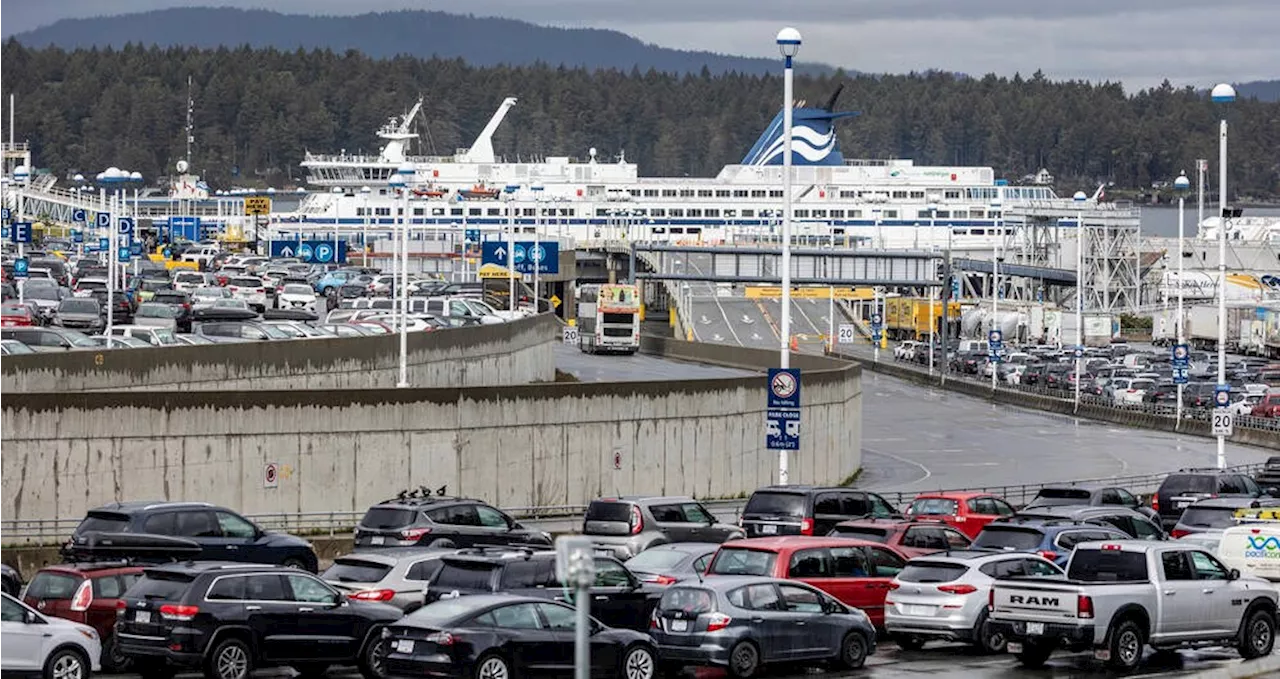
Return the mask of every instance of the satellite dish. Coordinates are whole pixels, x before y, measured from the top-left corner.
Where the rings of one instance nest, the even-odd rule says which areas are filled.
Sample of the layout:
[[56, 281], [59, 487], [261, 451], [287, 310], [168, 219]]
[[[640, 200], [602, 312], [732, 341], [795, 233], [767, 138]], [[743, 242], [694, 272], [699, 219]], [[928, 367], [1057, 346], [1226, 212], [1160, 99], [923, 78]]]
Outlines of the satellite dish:
[[189, 163], [185, 160], [179, 160], [176, 164], [176, 168], [177, 172], [182, 173], [186, 173], [189, 168]]

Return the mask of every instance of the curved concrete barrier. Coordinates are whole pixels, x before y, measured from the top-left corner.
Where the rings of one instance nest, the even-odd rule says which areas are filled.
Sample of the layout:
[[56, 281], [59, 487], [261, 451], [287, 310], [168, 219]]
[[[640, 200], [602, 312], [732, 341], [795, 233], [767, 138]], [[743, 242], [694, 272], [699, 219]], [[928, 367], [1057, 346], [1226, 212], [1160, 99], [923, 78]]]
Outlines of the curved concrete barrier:
[[[394, 388], [399, 376], [399, 336], [378, 336], [151, 348], [143, 350], [80, 351], [6, 357], [0, 368], [4, 393], [168, 389], [222, 390], [241, 389], [309, 389]], [[558, 325], [551, 314], [506, 323], [409, 334], [408, 355], [410, 383], [419, 387], [453, 387], [554, 381], [553, 345], [558, 339]]]
[[[405, 488], [424, 485], [510, 507], [583, 503], [602, 495], [642, 493], [685, 494], [705, 498], [742, 496], [777, 479], [777, 453], [764, 449], [765, 376], [672, 382], [557, 383], [430, 389], [395, 389], [200, 391], [155, 390], [84, 393], [29, 393], [5, 399], [0, 427], [4, 469], [1, 495], [5, 519], [45, 519], [82, 516], [86, 509], [110, 501], [132, 499], [207, 500], [251, 513], [361, 510]], [[838, 483], [861, 464], [861, 367], [824, 357], [796, 357], [803, 376], [801, 449], [791, 454], [791, 483]], [[685, 342], [646, 340], [651, 351], [690, 358], [704, 350]], [[776, 361], [776, 354], [724, 347], [738, 364], [766, 367]], [[275, 464], [278, 483], [266, 484], [265, 466]]]

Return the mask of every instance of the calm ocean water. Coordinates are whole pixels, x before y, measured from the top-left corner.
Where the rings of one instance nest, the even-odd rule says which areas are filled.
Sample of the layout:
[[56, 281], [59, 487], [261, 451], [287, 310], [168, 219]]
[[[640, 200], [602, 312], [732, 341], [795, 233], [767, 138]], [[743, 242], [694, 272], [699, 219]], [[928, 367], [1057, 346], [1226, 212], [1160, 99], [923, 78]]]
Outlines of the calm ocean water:
[[[1178, 210], [1176, 206], [1143, 207], [1141, 214], [1141, 230], [1143, 236], [1159, 236], [1176, 237], [1178, 233]], [[1185, 234], [1189, 237], [1196, 234], [1197, 213], [1194, 201], [1187, 201], [1185, 219]], [[1280, 208], [1271, 207], [1269, 208], [1245, 208], [1243, 215], [1247, 217], [1254, 216], [1280, 217]], [[1213, 207], [1206, 206], [1205, 213], [1206, 217], [1213, 216]]]

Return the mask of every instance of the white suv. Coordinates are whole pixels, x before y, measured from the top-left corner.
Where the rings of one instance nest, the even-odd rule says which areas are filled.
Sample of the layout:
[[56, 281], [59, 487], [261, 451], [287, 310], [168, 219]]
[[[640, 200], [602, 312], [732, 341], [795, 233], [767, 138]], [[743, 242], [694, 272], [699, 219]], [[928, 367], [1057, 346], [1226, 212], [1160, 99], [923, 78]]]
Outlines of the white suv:
[[6, 676], [13, 674], [36, 674], [48, 679], [90, 679], [92, 673], [100, 669], [101, 643], [95, 628], [56, 617], [48, 617], [28, 607], [8, 594], [3, 594], [0, 604], [0, 668]]

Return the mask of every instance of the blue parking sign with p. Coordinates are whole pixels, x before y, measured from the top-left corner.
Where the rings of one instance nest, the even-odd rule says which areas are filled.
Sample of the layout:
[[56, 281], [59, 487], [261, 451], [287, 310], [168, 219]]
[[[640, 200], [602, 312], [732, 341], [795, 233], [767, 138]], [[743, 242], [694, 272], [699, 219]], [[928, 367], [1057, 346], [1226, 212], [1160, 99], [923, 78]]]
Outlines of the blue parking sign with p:
[[19, 258], [14, 261], [13, 268], [13, 274], [15, 278], [24, 279], [29, 276], [29, 260], [25, 258]]

